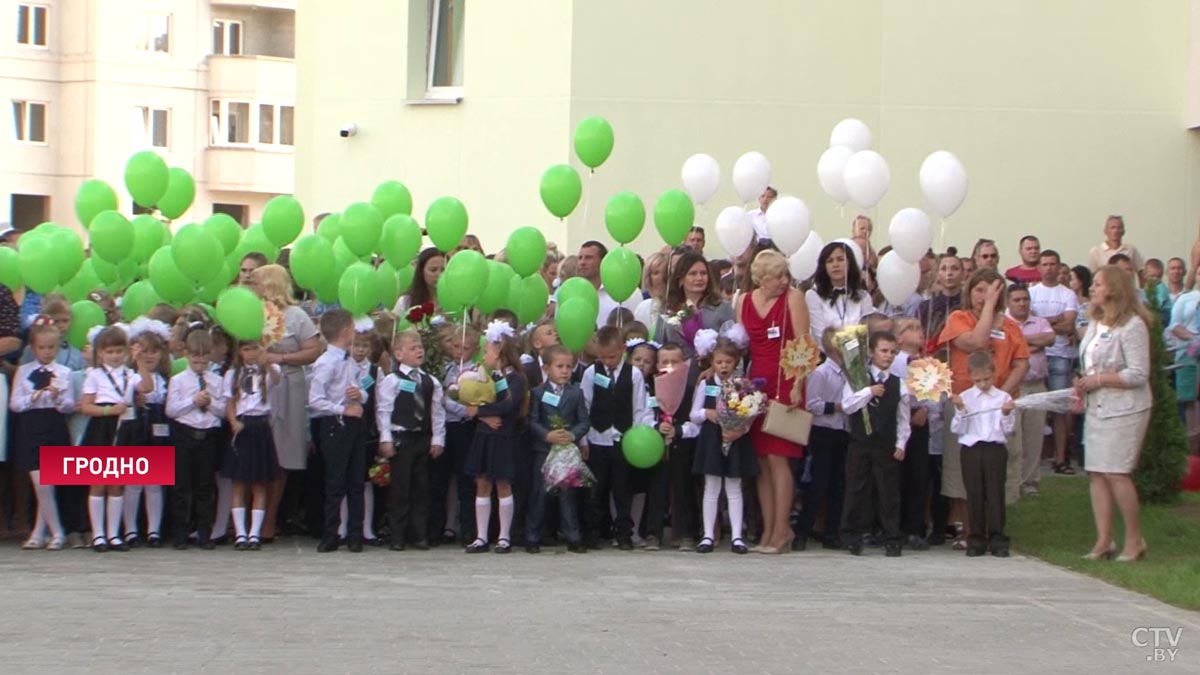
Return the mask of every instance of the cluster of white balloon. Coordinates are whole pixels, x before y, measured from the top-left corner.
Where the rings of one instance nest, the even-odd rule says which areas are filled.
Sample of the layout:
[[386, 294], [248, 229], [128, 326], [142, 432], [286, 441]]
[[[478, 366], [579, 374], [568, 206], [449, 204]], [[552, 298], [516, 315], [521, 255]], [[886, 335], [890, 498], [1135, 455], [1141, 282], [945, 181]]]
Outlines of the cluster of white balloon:
[[[843, 119], [832, 129], [829, 147], [817, 161], [817, 177], [824, 192], [840, 205], [850, 202], [865, 210], [877, 206], [889, 190], [891, 175], [886, 160], [870, 147], [874, 141], [869, 127], [859, 119]], [[932, 245], [933, 233], [929, 216], [919, 208], [903, 208], [894, 215], [888, 229], [892, 249], [880, 259], [875, 279], [887, 301], [901, 305], [916, 291], [920, 281], [919, 262]], [[816, 271], [818, 256], [825, 243], [812, 227], [810, 210], [802, 200], [792, 195], [779, 196], [766, 211], [767, 232], [780, 251], [788, 256], [794, 279], [809, 279]], [[746, 152], [733, 165], [732, 184], [743, 206], [730, 206], [720, 211], [715, 223], [717, 239], [730, 256], [741, 255], [754, 242], [755, 232], [744, 205], [755, 201], [771, 183], [771, 167], [767, 158], [759, 152]], [[925, 159], [919, 171], [919, 185], [928, 211], [946, 219], [962, 205], [967, 193], [967, 175], [961, 162], [949, 151], [936, 151]], [[703, 205], [715, 195], [722, 179], [718, 162], [707, 154], [697, 154], [686, 159], [680, 175], [685, 190], [697, 205]], [[860, 268], [865, 264], [864, 254], [857, 242], [849, 238], [837, 238], [851, 247]]]

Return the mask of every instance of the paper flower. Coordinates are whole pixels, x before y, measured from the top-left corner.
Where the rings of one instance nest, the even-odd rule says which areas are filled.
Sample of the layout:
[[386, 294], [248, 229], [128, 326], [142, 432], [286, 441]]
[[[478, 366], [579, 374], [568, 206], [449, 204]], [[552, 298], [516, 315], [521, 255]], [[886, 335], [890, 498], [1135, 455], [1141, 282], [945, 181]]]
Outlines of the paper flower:
[[701, 329], [696, 332], [693, 341], [693, 345], [697, 355], [701, 358], [707, 357], [716, 347], [719, 335], [716, 330], [708, 329]]
[[802, 379], [811, 374], [820, 363], [820, 352], [817, 344], [810, 334], [805, 333], [800, 336], [789, 341], [782, 354], [781, 368], [788, 379]]
[[939, 402], [943, 395], [949, 395], [951, 391], [952, 373], [948, 366], [937, 358], [927, 357], [909, 362], [906, 385], [910, 393], [919, 401]]
[[733, 343], [741, 350], [745, 350], [749, 347], [750, 341], [750, 337], [744, 326], [740, 324], [731, 322], [727, 322], [727, 326], [722, 329], [722, 334]]
[[262, 340], [264, 347], [268, 347], [282, 340], [285, 334], [285, 322], [283, 312], [273, 303], [267, 302], [263, 303], [264, 309], [264, 316]]
[[504, 337], [515, 337], [515, 332], [510, 324], [502, 320], [493, 320], [487, 326], [485, 335], [488, 343], [495, 344], [501, 342]]
[[371, 332], [374, 328], [374, 321], [368, 316], [363, 315], [354, 320], [354, 326], [356, 334], [362, 334]]
[[626, 351], [631, 351], [642, 345], [648, 343], [645, 339], [638, 337], [634, 337], [626, 341], [625, 345]]
[[129, 324], [128, 337], [131, 341], [144, 333], [148, 332], [157, 335], [165, 342], [169, 342], [171, 338], [171, 328], [164, 322], [148, 318], [143, 316], [137, 318]]

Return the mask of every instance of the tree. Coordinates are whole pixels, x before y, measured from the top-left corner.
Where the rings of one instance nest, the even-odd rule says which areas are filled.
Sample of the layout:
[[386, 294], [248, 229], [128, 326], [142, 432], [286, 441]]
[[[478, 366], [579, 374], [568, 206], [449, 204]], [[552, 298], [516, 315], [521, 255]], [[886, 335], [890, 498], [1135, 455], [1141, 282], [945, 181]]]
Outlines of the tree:
[[1165, 369], [1173, 360], [1162, 336], [1161, 304], [1155, 283], [1146, 289], [1147, 307], [1154, 317], [1150, 330], [1151, 371], [1150, 382], [1153, 404], [1149, 426], [1143, 441], [1138, 465], [1133, 478], [1143, 503], [1166, 503], [1178, 500], [1181, 481], [1187, 470], [1188, 443], [1186, 430], [1178, 414], [1177, 401], [1170, 374]]

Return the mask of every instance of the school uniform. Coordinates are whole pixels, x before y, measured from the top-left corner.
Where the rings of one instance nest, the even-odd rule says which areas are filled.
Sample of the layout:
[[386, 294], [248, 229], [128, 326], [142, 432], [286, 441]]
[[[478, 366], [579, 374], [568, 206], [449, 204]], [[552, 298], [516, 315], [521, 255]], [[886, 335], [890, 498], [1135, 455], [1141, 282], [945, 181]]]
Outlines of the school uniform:
[[962, 449], [962, 474], [967, 496], [967, 506], [970, 528], [968, 550], [981, 551], [987, 546], [994, 552], [1007, 550], [1009, 542], [1005, 532], [1005, 487], [1008, 455], [1005, 437], [1014, 431], [1015, 413], [1004, 414], [999, 408], [1012, 400], [1009, 394], [995, 386], [984, 392], [973, 386], [960, 394], [965, 408], [957, 413], [951, 423], [951, 431], [957, 435]]
[[[545, 381], [534, 389], [531, 396], [529, 423], [532, 440], [533, 458], [530, 481], [531, 487], [530, 499], [526, 513], [526, 544], [533, 546], [540, 544], [547, 497], [545, 481], [542, 472], [550, 450], [546, 437], [551, 431], [551, 419], [557, 417], [567, 431], [571, 433], [576, 444], [585, 438], [591, 425], [582, 390], [575, 384], [558, 385]], [[564, 490], [557, 497], [563, 531], [570, 545], [579, 545], [582, 539], [575, 496], [570, 490]]]
[[[430, 541], [437, 541], [446, 529], [454, 530], [461, 540], [475, 530], [473, 503], [475, 496], [474, 480], [465, 472], [466, 462], [473, 440], [476, 421], [466, 417], [466, 406], [448, 396], [443, 396], [443, 405], [445, 412], [445, 446], [442, 456], [429, 462], [430, 480], [429, 533]], [[458, 523], [447, 523], [446, 500], [451, 476], [455, 477], [456, 497], [458, 504]], [[444, 390], [456, 382], [459, 374], [459, 365], [457, 361], [448, 361], [445, 365]]]
[[758, 474], [758, 465], [749, 432], [734, 442], [727, 453], [723, 450], [722, 430], [719, 424], [709, 421], [706, 412], [717, 409], [717, 400], [721, 394], [722, 379], [715, 375], [708, 379], [701, 381], [695, 390], [689, 419], [700, 427], [692, 470], [697, 475], [737, 478], [752, 478]]
[[[696, 515], [697, 494], [695, 477], [692, 470], [695, 459], [697, 442], [700, 432], [700, 425], [691, 422], [691, 416], [698, 372], [695, 368], [691, 368], [680, 405], [671, 419], [675, 432], [673, 437], [665, 440], [667, 444], [666, 480], [670, 505], [672, 535], [678, 539], [698, 537], [699, 525]], [[651, 528], [655, 523], [647, 523], [647, 533], [662, 538], [661, 527]], [[662, 411], [656, 404], [655, 411]]]
[[369, 482], [369, 470], [375, 464], [379, 446], [379, 436], [376, 419], [377, 398], [376, 391], [379, 383], [386, 375], [377, 364], [371, 363], [367, 358], [360, 361], [354, 361], [360, 387], [363, 391], [363, 422], [366, 430], [362, 450], [364, 456], [363, 475], [364, 505], [364, 536], [374, 533], [377, 511], [375, 507], [377, 486]]
[[[901, 530], [909, 545], [920, 551], [926, 549], [926, 516], [929, 488], [930, 462], [929, 458], [930, 428], [927, 417], [925, 425], [910, 424], [910, 435], [905, 448], [905, 457], [901, 465]], [[901, 351], [896, 356], [889, 371], [902, 381], [906, 381], [910, 357], [908, 353]], [[909, 406], [912, 412], [922, 409], [929, 411], [941, 403], [921, 402], [912, 401]]]
[[[477, 424], [465, 468], [467, 474], [472, 477], [485, 477], [493, 481], [512, 482], [516, 475], [517, 424], [521, 407], [526, 395], [526, 387], [523, 377], [510, 369], [506, 373], [492, 372], [496, 390], [496, 402], [478, 406], [476, 418], [485, 417], [499, 417], [501, 421], [500, 429], [493, 429], [485, 424]], [[477, 523], [477, 529], [482, 529], [486, 524]]]
[[[531, 478], [533, 474], [533, 466], [536, 460], [528, 419], [523, 417], [518, 422], [518, 440], [516, 456], [517, 473], [512, 485], [514, 502], [513, 541], [518, 545], [524, 545], [530, 537], [525, 528], [528, 520], [526, 509], [534, 488]], [[521, 358], [521, 368], [529, 392], [544, 382], [540, 357], [523, 354]], [[533, 536], [533, 541], [540, 541], [540, 534]]]
[[[73, 412], [75, 405], [71, 384], [71, 373], [67, 367], [54, 362], [44, 366], [36, 361], [20, 365], [14, 376], [9, 408], [14, 414], [13, 452], [9, 458], [17, 470], [25, 472], [40, 470], [40, 446], [70, 446], [71, 442], [67, 424], [67, 414]], [[57, 397], [51, 395], [50, 388], [60, 391]]]
[[831, 359], [827, 359], [815, 369], [806, 382], [805, 408], [813, 415], [808, 451], [811, 462], [810, 468], [811, 480], [810, 486], [803, 494], [802, 509], [796, 525], [795, 533], [798, 541], [803, 542], [812, 536], [815, 517], [824, 508], [824, 529], [821, 540], [828, 547], [838, 547], [840, 523], [845, 499], [846, 481], [846, 460], [849, 438], [846, 415], [839, 409], [846, 381], [843, 369]]
[[118, 428], [122, 423], [133, 421], [137, 415], [134, 406], [134, 392], [141, 379], [136, 372], [123, 366], [112, 368], [102, 365], [88, 370], [85, 376], [82, 391], [83, 395], [94, 395], [94, 404], [100, 406], [109, 406], [124, 403], [128, 406], [127, 412], [120, 416], [113, 415], [97, 417], [89, 417], [82, 441], [82, 446], [113, 446], [117, 439]]
[[[316, 444], [324, 461], [325, 479], [324, 520], [321, 544], [318, 550], [329, 551], [337, 549], [341, 502], [344, 496], [347, 501], [347, 538], [352, 550], [360, 549], [362, 538], [364, 476], [366, 469], [362, 448], [366, 438], [367, 430], [361, 417], [348, 417], [343, 414], [347, 406], [356, 403], [346, 397], [347, 388], [353, 387], [362, 392], [355, 365], [345, 349], [330, 344], [313, 365], [307, 404], [317, 424]], [[357, 403], [364, 403], [363, 396]]]
[[[142, 392], [135, 389], [134, 396], [135, 404], [140, 399], [140, 405], [136, 406], [134, 418], [120, 425], [116, 440], [118, 446], [168, 446], [171, 442], [170, 428], [165, 413], [165, 401], [167, 396], [168, 382], [160, 373], [151, 372], [151, 385], [148, 391]], [[139, 541], [138, 511], [145, 493], [148, 543], [156, 547], [160, 541], [164, 500], [163, 485], [128, 485], [124, 492], [124, 522], [127, 542], [134, 543]], [[145, 378], [140, 378], [139, 389], [145, 382]]]
[[[171, 509], [175, 544], [186, 543], [193, 520], [201, 542], [205, 542], [211, 533], [216, 505], [215, 468], [223, 452], [222, 422], [226, 408], [222, 377], [211, 371], [197, 373], [188, 368], [172, 377], [168, 386], [165, 413], [173, 422], [173, 441], [175, 452], [175, 481], [171, 502]], [[202, 408], [196, 404], [194, 398], [202, 391], [208, 392], [211, 400], [210, 404]]]
[[389, 520], [392, 545], [403, 545], [408, 537], [420, 546], [427, 543], [429, 492], [428, 462], [431, 445], [445, 446], [445, 414], [441, 382], [417, 368], [402, 364], [377, 386], [378, 409], [376, 417], [380, 443], [393, 443], [394, 452], [391, 462], [391, 481], [388, 494]]
[[222, 400], [235, 402], [235, 416], [244, 428], [234, 436], [228, 450], [223, 476], [235, 482], [260, 483], [276, 480], [281, 472], [270, 424], [269, 384], [270, 374], [265, 367], [278, 374], [280, 370], [276, 364], [268, 366], [236, 368], [227, 372], [220, 389]]
[[[873, 382], [885, 385], [882, 397], [874, 397], [869, 387], [854, 392], [848, 383], [843, 387], [842, 406], [849, 425], [849, 438], [846, 472], [846, 496], [841, 523], [842, 541], [854, 553], [861, 551], [861, 536], [871, 530], [876, 518], [870, 507], [873, 485], [878, 518], [890, 554], [898, 554], [902, 542], [900, 526], [900, 477], [901, 463], [893, 457], [896, 449], [905, 447], [911, 434], [909, 397], [906, 386], [894, 375], [870, 365], [869, 370]], [[872, 428], [868, 435], [863, 418], [862, 410], [867, 411]]]

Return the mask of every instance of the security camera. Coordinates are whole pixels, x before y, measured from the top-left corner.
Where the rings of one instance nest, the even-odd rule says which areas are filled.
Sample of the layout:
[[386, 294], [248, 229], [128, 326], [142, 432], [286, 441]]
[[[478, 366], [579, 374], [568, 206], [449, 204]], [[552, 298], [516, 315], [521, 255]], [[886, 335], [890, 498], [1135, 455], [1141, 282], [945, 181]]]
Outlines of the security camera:
[[357, 134], [357, 125], [354, 123], [350, 123], [342, 126], [339, 131], [339, 135], [343, 138], [346, 138]]

